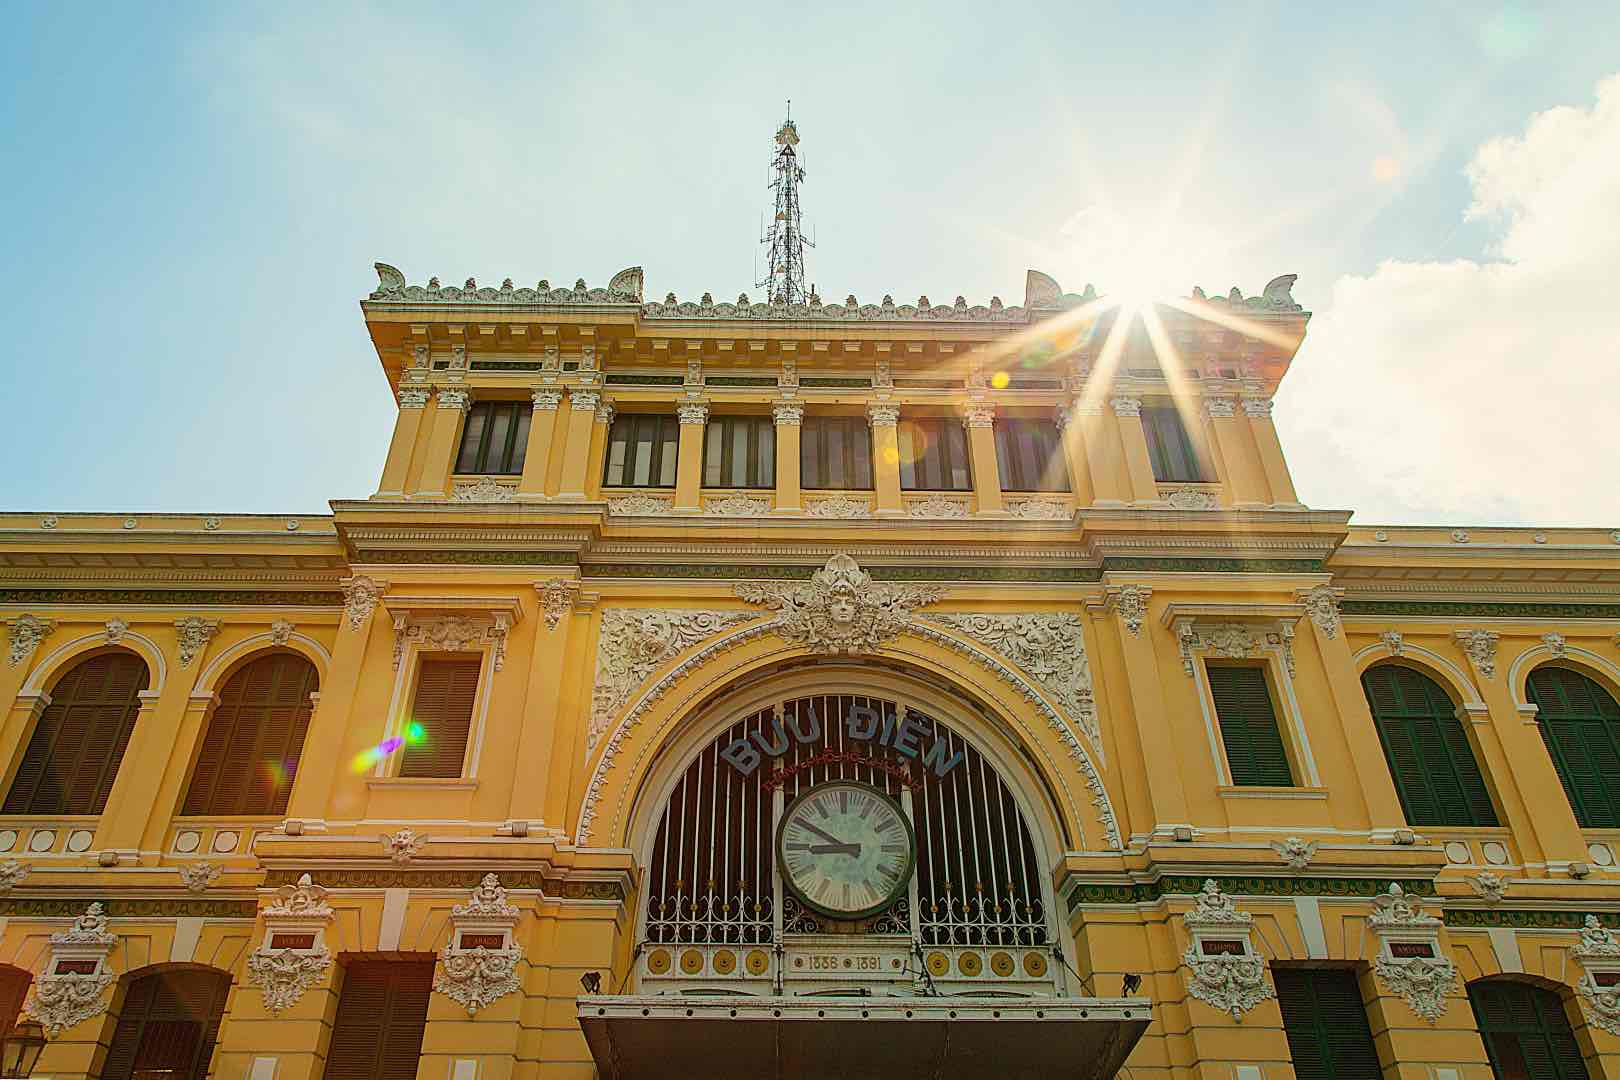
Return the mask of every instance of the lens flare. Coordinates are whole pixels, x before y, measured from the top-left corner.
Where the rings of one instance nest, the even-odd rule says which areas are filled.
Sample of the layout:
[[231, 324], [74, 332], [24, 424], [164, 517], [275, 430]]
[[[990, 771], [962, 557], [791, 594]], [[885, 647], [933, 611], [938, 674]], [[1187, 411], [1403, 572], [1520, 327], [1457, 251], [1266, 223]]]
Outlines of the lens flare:
[[351, 771], [357, 774], [363, 773], [375, 767], [377, 763], [406, 744], [419, 742], [426, 734], [420, 723], [412, 721], [404, 735], [391, 737], [360, 752], [351, 760]]
[[1010, 375], [1005, 371], [997, 371], [992, 376], [990, 380], [990, 384], [993, 388], [999, 390], [1004, 389], [1010, 384]]

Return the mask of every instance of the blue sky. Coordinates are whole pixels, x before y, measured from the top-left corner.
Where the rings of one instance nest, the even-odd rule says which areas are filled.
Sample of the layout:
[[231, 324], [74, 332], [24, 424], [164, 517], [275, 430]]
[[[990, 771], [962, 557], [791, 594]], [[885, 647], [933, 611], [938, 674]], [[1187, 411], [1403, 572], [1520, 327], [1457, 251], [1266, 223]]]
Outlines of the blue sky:
[[0, 508], [307, 512], [374, 490], [394, 410], [357, 308], [381, 259], [413, 280], [605, 281], [617, 269], [642, 264], [653, 295], [752, 292], [772, 133], [790, 96], [809, 173], [803, 204], [818, 241], [809, 272], [825, 296], [1019, 300], [1026, 267], [1044, 269], [1073, 291], [1148, 253], [1175, 289], [1256, 290], [1277, 273], [1300, 273], [1296, 297], [1318, 314], [1276, 409], [1302, 496], [1313, 506], [1358, 510], [1358, 520], [1620, 525], [1611, 436], [1620, 320], [1611, 287], [1620, 269], [1620, 124], [1620, 5], [1268, 4], [814, 6], [791, 23], [757, 7], [665, 4], [112, 7], [13, 6], [0, 51], [0, 144], [5, 192], [8, 416]]

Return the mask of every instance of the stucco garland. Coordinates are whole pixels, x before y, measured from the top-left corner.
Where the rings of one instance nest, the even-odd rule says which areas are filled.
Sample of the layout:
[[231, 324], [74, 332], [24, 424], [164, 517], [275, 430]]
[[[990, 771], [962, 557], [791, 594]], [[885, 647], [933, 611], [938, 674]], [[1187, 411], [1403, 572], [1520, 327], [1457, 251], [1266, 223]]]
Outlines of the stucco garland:
[[[650, 686], [639, 697], [606, 738], [581, 804], [575, 843], [587, 846], [608, 778], [626, 738], [652, 707], [669, 691], [716, 656], [781, 630], [774, 618], [713, 639]], [[1086, 782], [1109, 850], [1123, 849], [1120, 830], [1110, 800], [1095, 764], [1063, 718], [1025, 678], [982, 648], [927, 625], [912, 622], [899, 635], [917, 638], [977, 661], [1034, 707], [1057, 735]], [[897, 649], [885, 648], [877, 652], [904, 654]]]

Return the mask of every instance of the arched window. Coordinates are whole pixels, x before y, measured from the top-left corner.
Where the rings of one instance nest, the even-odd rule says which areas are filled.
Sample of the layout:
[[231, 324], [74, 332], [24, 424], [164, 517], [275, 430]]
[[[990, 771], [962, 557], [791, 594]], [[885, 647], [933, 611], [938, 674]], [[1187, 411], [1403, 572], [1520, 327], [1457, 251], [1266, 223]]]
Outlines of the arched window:
[[206, 1080], [231, 979], [224, 971], [196, 969], [173, 969], [138, 977], [129, 984], [99, 1080]]
[[1495, 826], [1499, 823], [1479, 767], [1452, 700], [1438, 683], [1413, 668], [1383, 663], [1367, 670], [1362, 677], [1363, 686], [1408, 824], [1419, 826]]
[[1588, 1080], [1588, 1072], [1558, 994], [1527, 983], [1503, 979], [1478, 980], [1468, 985], [1469, 999], [1495, 1075], [1500, 1080]]
[[104, 809], [141, 705], [138, 694], [147, 688], [149, 675], [145, 663], [136, 655], [121, 651], [96, 655], [77, 664], [57, 682], [27, 746], [0, 813], [97, 815]]
[[1598, 682], [1579, 672], [1563, 667], [1545, 666], [1535, 669], [1528, 678], [1528, 697], [1538, 707], [1537, 718], [1545, 743], [1579, 823], [1585, 827], [1620, 827], [1620, 706]]
[[311, 695], [319, 687], [315, 668], [302, 656], [289, 652], [264, 655], [238, 669], [219, 691], [219, 702], [210, 719], [182, 810], [184, 815], [250, 815], [273, 816], [284, 815], [313, 707]]

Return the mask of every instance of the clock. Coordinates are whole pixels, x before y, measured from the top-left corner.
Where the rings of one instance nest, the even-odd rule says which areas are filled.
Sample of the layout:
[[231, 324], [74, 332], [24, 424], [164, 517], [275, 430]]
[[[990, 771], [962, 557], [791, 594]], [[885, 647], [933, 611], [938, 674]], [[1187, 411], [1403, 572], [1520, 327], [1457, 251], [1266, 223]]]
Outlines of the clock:
[[777, 857], [784, 882], [809, 908], [835, 919], [855, 919], [875, 914], [904, 896], [915, 865], [915, 844], [912, 826], [899, 804], [886, 794], [864, 783], [837, 781], [818, 785], [794, 800], [783, 813], [777, 836]]

